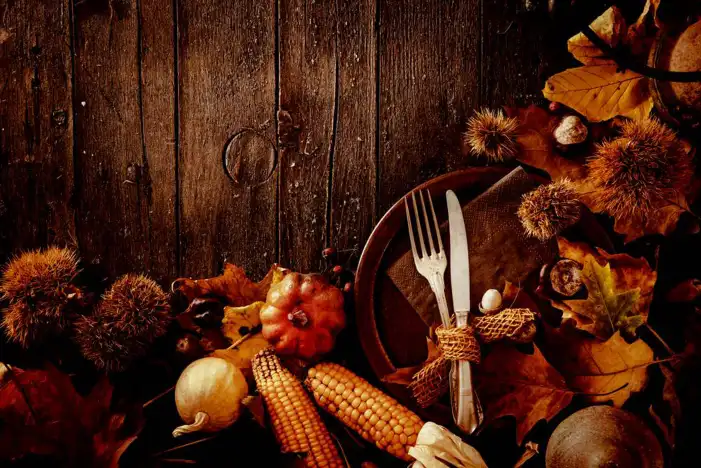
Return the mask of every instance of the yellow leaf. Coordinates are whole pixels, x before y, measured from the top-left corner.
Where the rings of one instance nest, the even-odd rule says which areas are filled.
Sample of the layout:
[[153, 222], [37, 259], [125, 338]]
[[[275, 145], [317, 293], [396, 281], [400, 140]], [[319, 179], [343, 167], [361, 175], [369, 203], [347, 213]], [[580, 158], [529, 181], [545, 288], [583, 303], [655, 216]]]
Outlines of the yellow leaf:
[[[222, 331], [225, 336], [231, 340], [232, 344], [237, 342], [247, 334], [253, 334], [233, 349], [223, 351], [227, 358], [243, 371], [245, 376], [250, 376], [251, 362], [252, 358], [261, 350], [270, 345], [263, 337], [259, 331], [260, 327], [260, 323], [259, 312], [265, 302], [259, 301], [246, 306], [238, 307], [225, 307], [222, 322]], [[222, 349], [214, 352], [222, 352]]]
[[[626, 28], [625, 20], [622, 14], [618, 8], [614, 6], [607, 10], [590, 24], [590, 28], [603, 40], [608, 44], [613, 47], [617, 46], [625, 36]], [[602, 51], [595, 45], [582, 33], [579, 33], [568, 40], [568, 50], [577, 60], [586, 65], [607, 64], [615, 63], [609, 58], [605, 57]]]
[[592, 122], [597, 122], [607, 120], [619, 115], [626, 116], [630, 115], [637, 116], [642, 115], [649, 106], [650, 96], [646, 78], [641, 75], [631, 71], [619, 71], [615, 65], [590, 65], [566, 70], [551, 77], [547, 82], [543, 91], [544, 97], [552, 101], [559, 102], [579, 112]]

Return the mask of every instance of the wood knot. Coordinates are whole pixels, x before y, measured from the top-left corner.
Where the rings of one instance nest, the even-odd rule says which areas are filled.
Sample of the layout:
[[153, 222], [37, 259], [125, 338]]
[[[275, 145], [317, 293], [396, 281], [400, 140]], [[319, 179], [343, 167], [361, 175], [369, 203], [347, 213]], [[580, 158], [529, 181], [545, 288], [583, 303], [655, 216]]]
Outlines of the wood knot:
[[277, 164], [276, 152], [273, 143], [264, 135], [253, 129], [243, 129], [232, 136], [224, 150], [224, 170], [226, 174], [235, 184], [247, 187], [254, 187], [267, 181], [273, 173]]

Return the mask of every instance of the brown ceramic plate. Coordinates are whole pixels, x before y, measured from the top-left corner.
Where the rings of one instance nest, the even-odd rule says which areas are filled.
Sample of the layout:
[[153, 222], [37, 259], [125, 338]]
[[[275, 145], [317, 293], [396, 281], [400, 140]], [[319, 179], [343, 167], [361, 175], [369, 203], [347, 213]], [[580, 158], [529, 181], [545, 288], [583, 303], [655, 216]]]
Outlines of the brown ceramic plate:
[[[409, 249], [408, 236], [403, 201], [399, 200], [382, 218], [372, 233], [361, 255], [355, 281], [356, 318], [360, 340], [365, 354], [374, 372], [380, 379], [400, 368], [418, 364], [426, 359], [426, 339], [428, 328], [384, 271]], [[454, 190], [463, 204], [475, 198], [510, 172], [513, 168], [499, 168], [479, 167], [450, 173], [433, 179], [413, 189], [428, 189], [437, 201], [446, 190]], [[418, 411], [422, 417], [443, 424], [450, 424], [450, 413], [448, 406], [439, 404], [420, 412], [413, 402], [407, 389], [399, 385], [387, 384], [387, 390], [398, 400]], [[601, 247], [612, 249], [608, 236], [592, 215], [587, 211], [577, 229], [585, 232], [582, 237]], [[439, 223], [447, 218], [445, 203], [435, 203]]]

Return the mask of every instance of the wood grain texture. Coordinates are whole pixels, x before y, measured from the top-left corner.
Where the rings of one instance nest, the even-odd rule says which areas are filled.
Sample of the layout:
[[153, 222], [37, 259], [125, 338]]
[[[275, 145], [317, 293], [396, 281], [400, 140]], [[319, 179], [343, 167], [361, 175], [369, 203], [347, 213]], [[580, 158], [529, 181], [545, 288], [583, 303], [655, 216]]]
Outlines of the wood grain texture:
[[337, 29], [338, 83], [337, 122], [335, 136], [335, 147], [331, 177], [330, 224], [330, 243], [340, 250], [345, 251], [352, 257], [361, 250], [375, 222], [376, 164], [376, 68], [377, 56], [375, 23], [376, 15], [375, 1], [370, 0], [355, 0], [340, 3], [337, 7]]
[[77, 235], [83, 260], [99, 265], [109, 277], [133, 271], [146, 271], [149, 263], [149, 194], [151, 181], [145, 163], [140, 103], [139, 28], [139, 16], [136, 2], [118, 1], [114, 2], [76, 2], [74, 8], [75, 91], [74, 95], [76, 187], [76, 211]]
[[281, 264], [300, 271], [318, 270], [322, 251], [327, 241], [327, 202], [329, 195], [330, 164], [335, 150], [335, 127], [339, 81], [336, 54], [336, 25], [335, 8], [331, 2], [317, 2], [313, 0], [279, 0], [279, 100], [278, 131], [281, 148], [280, 171], [279, 243]]
[[177, 204], [176, 175], [176, 145], [175, 124], [176, 120], [175, 75], [174, 5], [172, 1], [152, 0], [140, 0], [140, 58], [141, 114], [144, 175], [149, 178], [146, 182], [148, 214], [148, 272], [163, 285], [178, 276], [176, 208]]
[[0, 262], [17, 250], [39, 247], [52, 243], [63, 245], [71, 244], [74, 236], [74, 221], [69, 202], [73, 185], [73, 121], [71, 114], [70, 10], [68, 1], [36, 2], [11, 1], [0, 1], [0, 112]]
[[545, 78], [542, 74], [544, 63], [542, 59], [544, 52], [547, 48], [545, 41], [547, 30], [543, 11], [524, 12], [524, 2], [520, 0], [483, 0], [482, 32], [483, 62], [482, 82], [480, 88], [482, 95], [482, 105], [492, 107], [515, 105], [526, 105], [542, 99], [541, 89]]
[[439, 174], [467, 165], [468, 161], [461, 152], [461, 137], [467, 116], [478, 103], [479, 56], [478, 51], [479, 25], [479, 0], [453, 0], [444, 2], [380, 0], [379, 74], [380, 80], [380, 119], [378, 198], [379, 213], [383, 213], [400, 197], [414, 186]]
[[225, 260], [236, 263], [257, 276], [262, 276], [277, 257], [276, 212], [276, 183], [274, 140], [275, 98], [275, 5], [272, 0], [257, 2], [230, 2], [219, 0], [180, 0], [178, 4], [180, 132], [179, 169], [181, 204], [181, 259], [184, 275], [199, 277], [217, 274]]

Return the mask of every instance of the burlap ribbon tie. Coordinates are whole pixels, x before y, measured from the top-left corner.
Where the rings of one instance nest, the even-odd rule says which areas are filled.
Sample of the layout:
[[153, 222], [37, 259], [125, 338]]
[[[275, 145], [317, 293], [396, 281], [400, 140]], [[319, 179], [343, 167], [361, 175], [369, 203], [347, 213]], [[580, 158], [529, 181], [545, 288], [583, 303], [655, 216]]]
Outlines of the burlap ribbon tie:
[[412, 381], [409, 387], [419, 406], [424, 407], [432, 405], [448, 388], [449, 361], [467, 361], [479, 363], [481, 355], [480, 342], [485, 343], [506, 339], [516, 342], [523, 343], [532, 341], [536, 332], [535, 321], [535, 314], [528, 309], [522, 308], [506, 309], [497, 314], [475, 317], [471, 326], [446, 328], [441, 325], [436, 330], [437, 343], [440, 354], [436, 359], [428, 363], [412, 377]]

